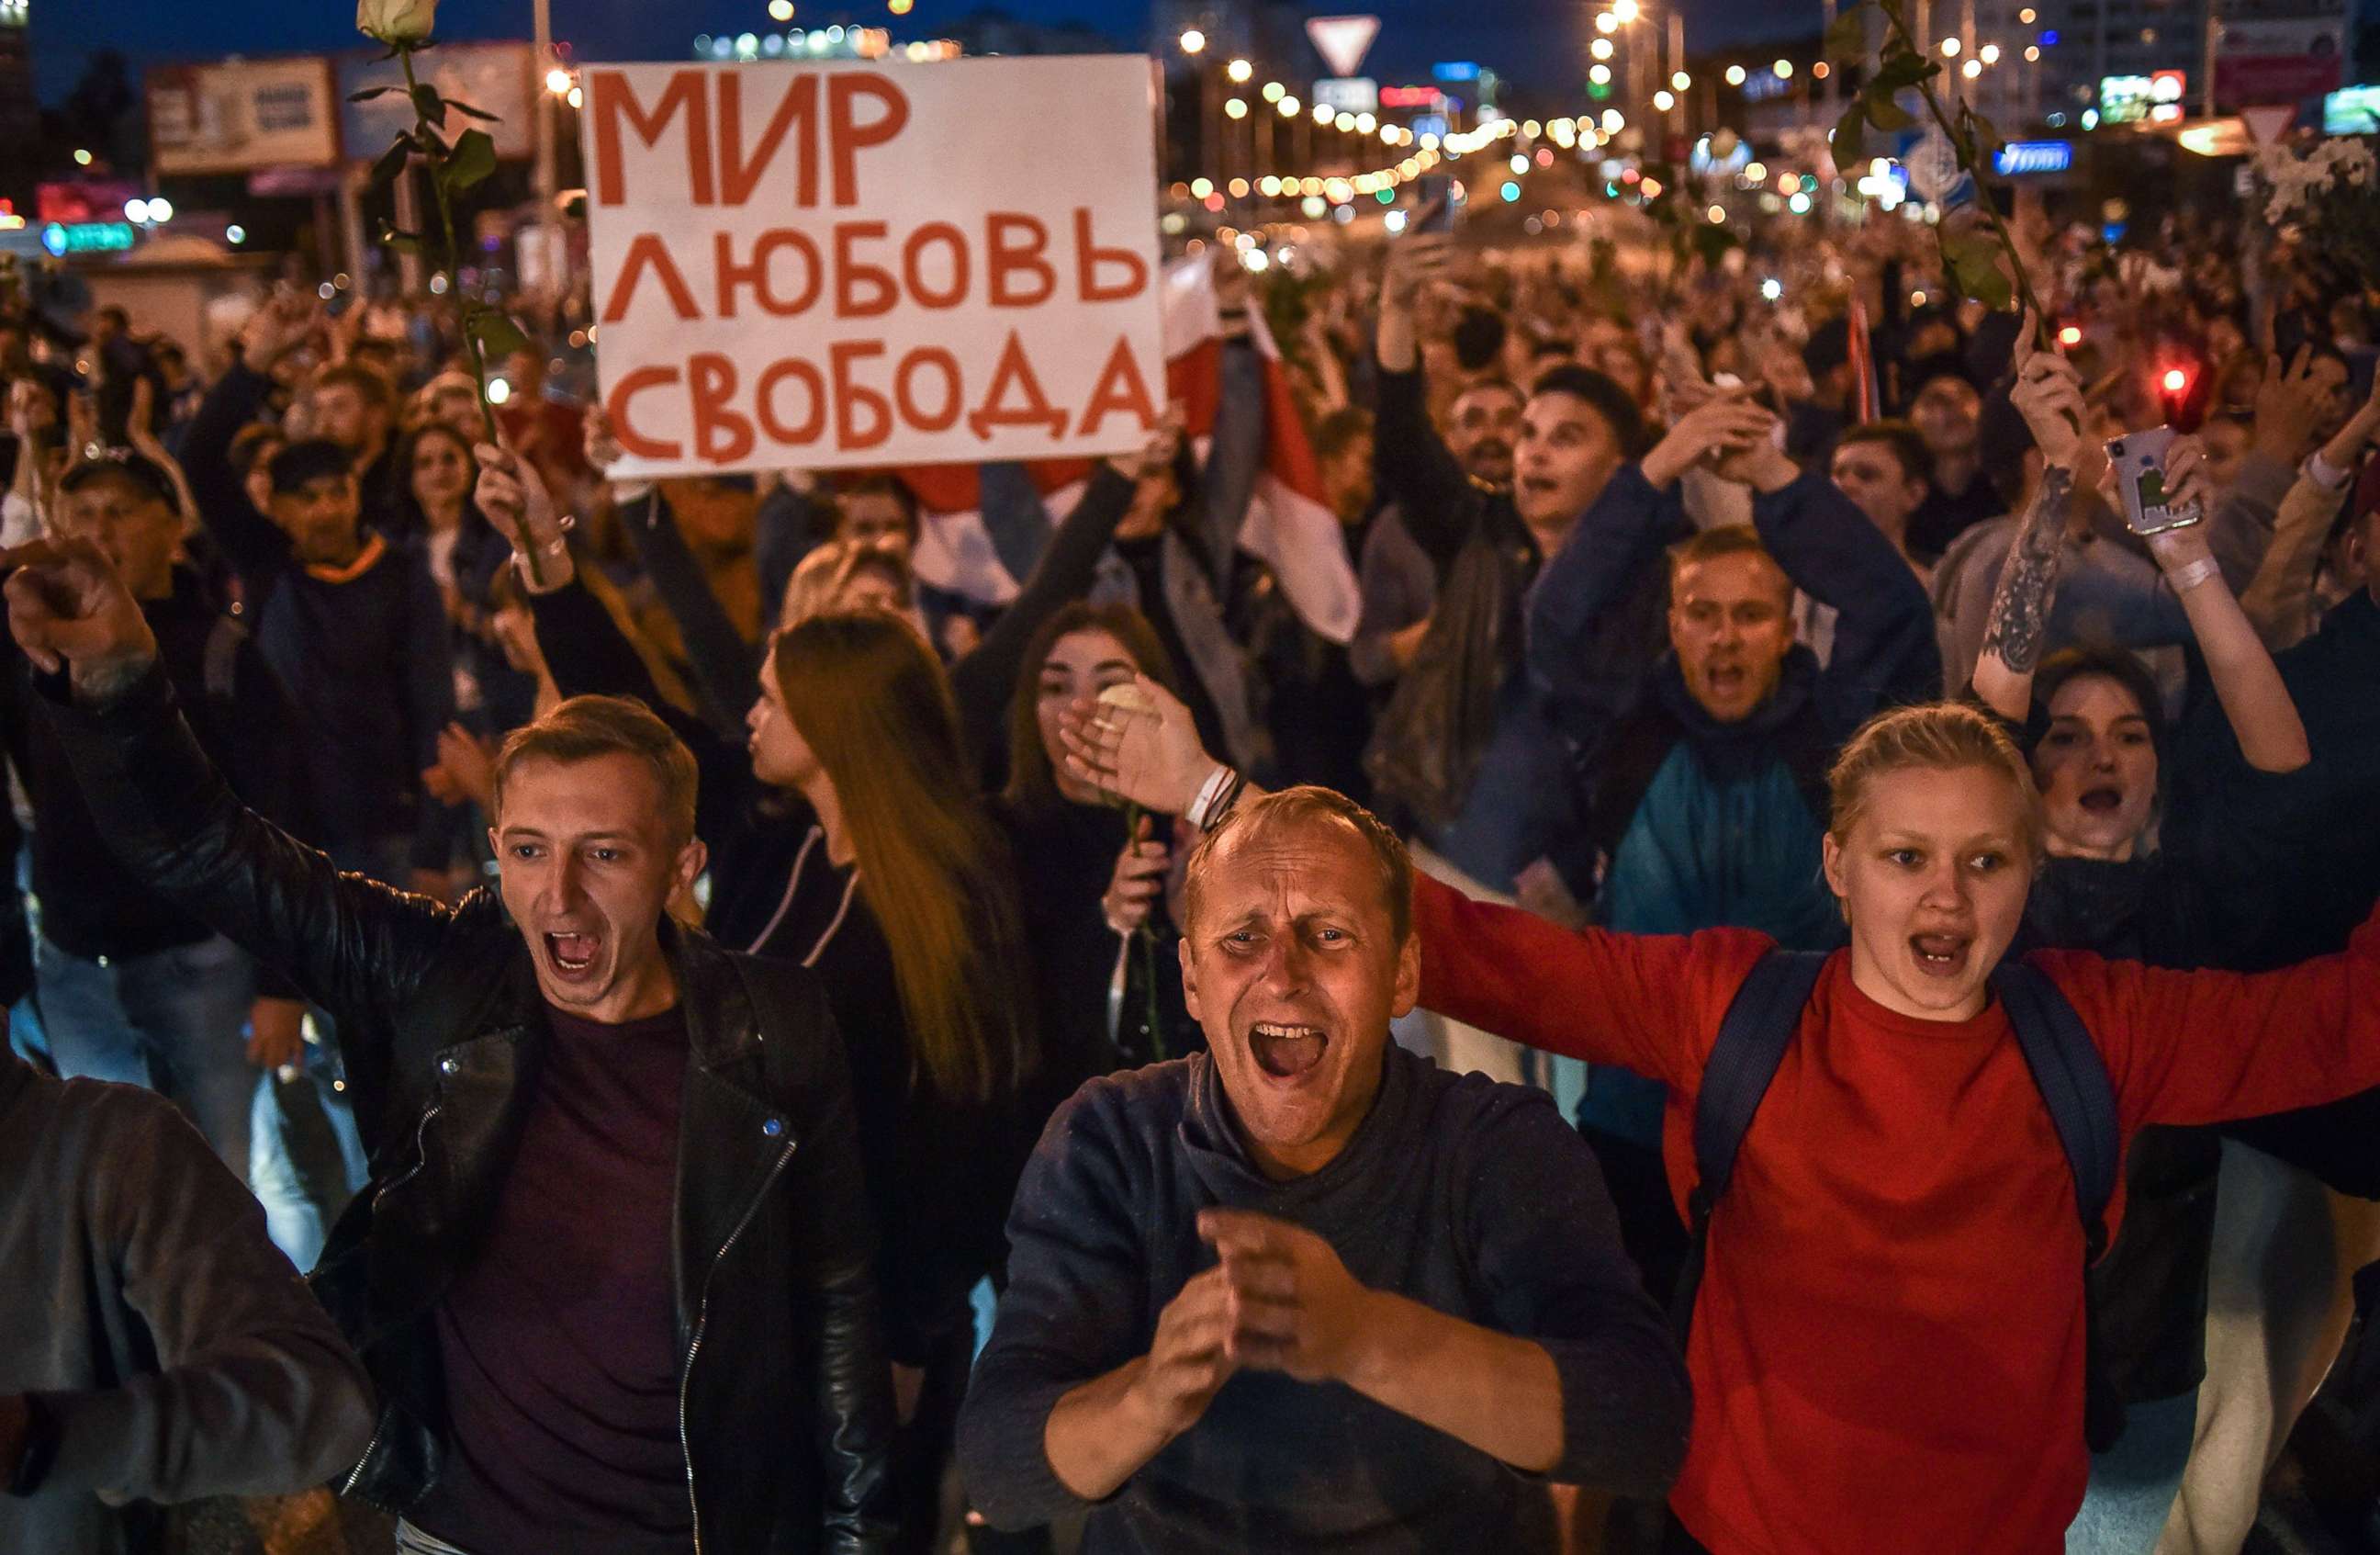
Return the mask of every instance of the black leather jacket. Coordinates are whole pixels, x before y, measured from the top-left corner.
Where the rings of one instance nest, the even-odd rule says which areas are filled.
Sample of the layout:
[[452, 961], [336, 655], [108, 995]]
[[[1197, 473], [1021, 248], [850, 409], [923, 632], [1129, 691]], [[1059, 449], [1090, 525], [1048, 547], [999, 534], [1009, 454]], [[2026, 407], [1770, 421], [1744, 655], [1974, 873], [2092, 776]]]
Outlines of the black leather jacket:
[[[42, 677], [46, 705], [102, 829], [134, 873], [294, 980], [337, 1017], [357, 1112], [372, 1157], [371, 1183], [338, 1223], [312, 1281], [382, 1395], [376, 1433], [340, 1488], [397, 1512], [417, 1501], [439, 1471], [446, 1417], [433, 1310], [486, 1225], [532, 1095], [546, 1029], [528, 951], [493, 893], [480, 890], [452, 909], [346, 875], [240, 806], [192, 741], [160, 673], [99, 708], [73, 702], [63, 676]], [[872, 1248], [845, 1060], [821, 991], [806, 969], [734, 955], [702, 935], [664, 927], [690, 1034], [675, 1212], [676, 1332], [682, 1351], [680, 1424], [699, 1551], [849, 1555], [883, 1549], [882, 1496], [893, 1412], [870, 1268]]]

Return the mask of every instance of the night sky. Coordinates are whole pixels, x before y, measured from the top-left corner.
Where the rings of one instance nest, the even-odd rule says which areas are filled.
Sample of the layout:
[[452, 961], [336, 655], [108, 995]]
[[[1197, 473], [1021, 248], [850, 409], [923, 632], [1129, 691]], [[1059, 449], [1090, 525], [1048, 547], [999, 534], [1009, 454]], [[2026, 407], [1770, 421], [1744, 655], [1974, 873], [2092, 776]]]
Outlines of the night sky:
[[[137, 65], [228, 54], [312, 53], [355, 47], [352, 4], [335, 0], [239, 0], [228, 5], [193, 4], [191, 0], [33, 0], [32, 21], [40, 92], [52, 102], [70, 89], [91, 50], [113, 45]], [[1384, 17], [1384, 28], [1365, 71], [1384, 78], [1422, 79], [1435, 59], [1475, 59], [1541, 90], [1559, 89], [1571, 71], [1545, 40], [1577, 36], [1579, 0], [1324, 0], [1311, 7], [1318, 14], [1367, 9]], [[682, 58], [696, 32], [766, 29], [765, 0], [551, 0], [555, 33], [587, 59]], [[1682, 0], [1688, 5], [1689, 47], [1817, 30], [1818, 0]], [[1082, 20], [1130, 43], [1143, 38], [1148, 0], [996, 0], [997, 9], [1040, 21]], [[918, 0], [910, 17], [894, 19], [874, 3], [844, 7], [819, 0], [799, 0], [798, 20], [811, 28], [855, 20], [892, 26], [896, 36], [932, 36], [933, 22], [978, 9], [987, 0]], [[439, 33], [455, 38], [529, 37], [530, 0], [442, 0]]]

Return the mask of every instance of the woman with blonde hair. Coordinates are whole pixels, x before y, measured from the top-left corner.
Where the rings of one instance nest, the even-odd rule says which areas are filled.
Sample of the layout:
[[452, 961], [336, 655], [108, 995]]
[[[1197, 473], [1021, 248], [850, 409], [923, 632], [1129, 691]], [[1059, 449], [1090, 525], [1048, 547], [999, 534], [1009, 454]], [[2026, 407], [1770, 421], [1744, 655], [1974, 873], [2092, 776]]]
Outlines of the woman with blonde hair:
[[[1881, 714], [1849, 743], [1832, 771], [1823, 869], [1849, 924], [1851, 945], [1812, 964], [1799, 1003], [1772, 999], [1771, 1075], [1752, 1075], [1751, 1115], [1705, 1183], [1696, 1124], [1742, 1112], [1730, 1093], [1749, 1076], [1741, 1033], [1769, 1024], [1732, 1012], [1773, 942], [1748, 929], [1654, 937], [1561, 929], [1518, 909], [1480, 904], [1424, 877], [1415, 903], [1426, 1005], [1516, 1041], [1643, 1074], [1670, 1087], [1663, 1151], [1680, 1211], [1706, 1234], [1686, 1350], [1697, 1404], [1687, 1464], [1671, 1498], [1670, 1549], [1729, 1555], [1838, 1555], [1844, 1550], [2059, 1552], [2084, 1488], [2088, 1326], [2082, 1272], [2121, 1220], [2120, 1151], [2144, 1124], [2211, 1123], [2333, 1099], [2380, 1080], [2380, 917], [2343, 954], [2256, 976], [2162, 970], [2073, 952], [2039, 952], [2003, 966], [2045, 849], [2043, 808], [2023, 754], [1986, 712], [1939, 703]], [[1246, 788], [1202, 752], [1179, 706], [1146, 686], [1156, 713], [1073, 720], [1068, 764], [1102, 788], [1209, 823]], [[2086, 1233], [2080, 1188], [2092, 1160], [2113, 1196]], [[1724, 1026], [1730, 1043], [1706, 1109], [1703, 1087]], [[2092, 1068], [2110, 1118], [2058, 1103], [2092, 1096]], [[2034, 1076], [2046, 1054], [2067, 1071]]]

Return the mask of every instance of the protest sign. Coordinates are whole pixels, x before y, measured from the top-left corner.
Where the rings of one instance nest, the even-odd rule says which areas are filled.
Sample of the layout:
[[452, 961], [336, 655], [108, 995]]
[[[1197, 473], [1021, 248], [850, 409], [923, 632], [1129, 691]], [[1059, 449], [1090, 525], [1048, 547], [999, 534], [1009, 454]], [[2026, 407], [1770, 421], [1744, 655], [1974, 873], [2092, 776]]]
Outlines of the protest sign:
[[1140, 447], [1161, 409], [1166, 387], [1157, 285], [1152, 71], [1145, 58], [1121, 57], [966, 60], [907, 66], [879, 62], [591, 66], [582, 72], [590, 249], [601, 388], [627, 456], [613, 470], [620, 478], [762, 468], [924, 464], [1113, 453]]

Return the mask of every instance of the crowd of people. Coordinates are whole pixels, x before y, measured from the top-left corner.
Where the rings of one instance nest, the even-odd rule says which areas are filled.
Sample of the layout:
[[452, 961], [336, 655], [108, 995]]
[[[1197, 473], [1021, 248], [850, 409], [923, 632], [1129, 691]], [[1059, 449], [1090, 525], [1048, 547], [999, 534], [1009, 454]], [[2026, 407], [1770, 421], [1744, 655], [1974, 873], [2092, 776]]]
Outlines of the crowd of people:
[[[1987, 311], [1939, 275], [1922, 225], [1781, 229], [1716, 258], [1636, 264], [1636, 230], [1502, 249], [1426, 225], [1248, 276], [1232, 243], [1196, 244], [1224, 312], [1220, 405], [1203, 440], [1177, 407], [1057, 502], [1014, 466], [978, 472], [1031, 541], [998, 600], [944, 574], [913, 471], [777, 470], [630, 481], [603, 407], [572, 402], [543, 347], [516, 353], [493, 413], [434, 311], [276, 289], [216, 348], [152, 336], [122, 310], [0, 317], [7, 413], [0, 739], [15, 778], [0, 1098], [0, 1549], [171, 1549], [179, 1505], [219, 1495], [369, 1504], [398, 1551], [1515, 1551], [2233, 1555], [2250, 1539], [2270, 1471], [2358, 1325], [2356, 1276], [2380, 1245], [2380, 427], [2367, 303], [2266, 232], [2191, 214], [2115, 249], [2027, 206], [2013, 225], [2045, 313]], [[1318, 627], [1244, 530], [1268, 439], [1311, 448], [1363, 605], [1352, 636]], [[2380, 1401], [2346, 1388], [2341, 1430], [2372, 1452]], [[1266, 402], [1258, 337], [1293, 388]]]

